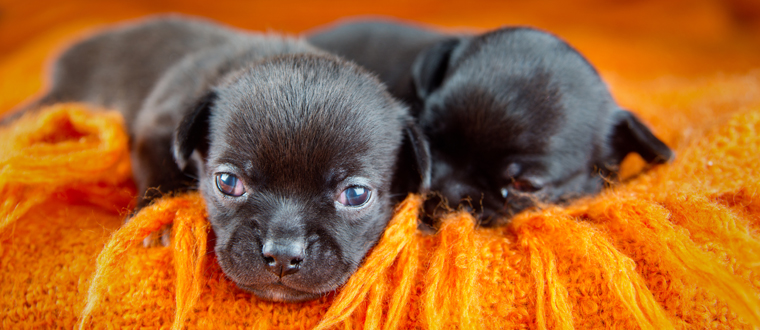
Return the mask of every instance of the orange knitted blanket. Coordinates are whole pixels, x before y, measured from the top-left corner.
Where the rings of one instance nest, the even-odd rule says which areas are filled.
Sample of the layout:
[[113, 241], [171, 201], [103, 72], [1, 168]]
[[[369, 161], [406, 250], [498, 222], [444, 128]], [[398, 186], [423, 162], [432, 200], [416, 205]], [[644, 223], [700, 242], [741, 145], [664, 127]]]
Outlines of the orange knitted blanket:
[[[108, 2], [85, 0], [65, 3], [32, 0], [0, 6], [0, 115], [41, 89], [43, 61], [86, 27], [166, 10], [205, 15], [242, 27], [297, 32], [345, 15], [377, 13], [417, 19], [445, 26], [485, 28], [506, 24], [530, 24], [552, 30], [579, 48], [597, 66], [619, 103], [639, 114], [677, 153], [676, 162], [641, 173], [642, 162], [633, 156], [623, 164], [623, 182], [597, 196], [562, 207], [548, 205], [520, 215], [508, 226], [492, 229], [475, 228], [468, 213], [451, 213], [437, 234], [419, 233], [416, 224], [421, 197], [411, 195], [402, 203], [378, 245], [344, 287], [316, 301], [294, 304], [259, 301], [227, 280], [212, 256], [202, 199], [196, 194], [167, 197], [140, 212], [130, 224], [120, 227], [135, 195], [128, 155], [128, 141], [119, 114], [78, 104], [61, 104], [0, 129], [0, 328], [189, 328], [306, 329], [310, 328], [541, 329], [603, 328], [646, 329], [760, 328], [760, 91], [760, 8], [749, 1], [644, 1], [602, 5], [599, 1], [540, 1], [534, 4], [472, 3], [466, 4], [392, 1], [374, 7], [346, 2], [319, 4], [296, 1], [284, 8], [271, 4], [216, 1], [210, 4], [147, 0]], [[175, 222], [171, 247], [146, 249], [139, 245], [144, 235], [169, 222]]]

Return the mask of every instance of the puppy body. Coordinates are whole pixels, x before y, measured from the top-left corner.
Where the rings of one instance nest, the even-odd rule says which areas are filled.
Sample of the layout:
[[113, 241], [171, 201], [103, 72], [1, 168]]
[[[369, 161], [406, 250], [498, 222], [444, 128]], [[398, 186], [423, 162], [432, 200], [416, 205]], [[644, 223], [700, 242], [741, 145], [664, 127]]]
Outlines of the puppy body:
[[434, 31], [414, 26], [383, 21], [359, 21], [336, 26], [331, 29], [318, 31], [308, 36], [308, 42], [320, 48], [326, 50], [351, 60], [377, 74], [381, 81], [385, 82], [392, 94], [408, 104], [416, 104], [418, 109], [421, 104], [415, 88], [411, 68], [418, 56], [424, 51], [443, 41], [452, 37]]
[[452, 207], [465, 200], [479, 213], [483, 224], [497, 224], [538, 201], [561, 202], [575, 197], [598, 192], [604, 185], [604, 177], [613, 176], [618, 165], [629, 152], [637, 152], [649, 163], [661, 163], [673, 158], [670, 149], [653, 135], [633, 114], [618, 107], [594, 68], [574, 49], [553, 35], [530, 28], [504, 28], [474, 36], [450, 36], [419, 28], [388, 22], [357, 22], [345, 24], [310, 35], [309, 41], [319, 47], [350, 59], [377, 72], [395, 94], [410, 103], [422, 129], [429, 138], [433, 163], [431, 189], [440, 193], [426, 203], [431, 214], [443, 196]]
[[216, 236], [216, 256], [225, 273], [237, 284], [261, 298], [280, 301], [310, 300], [339, 287], [355, 270], [368, 250], [376, 243], [391, 216], [393, 201], [407, 194], [410, 182], [399, 178], [418, 176], [427, 170], [415, 167], [411, 174], [400, 173], [402, 164], [427, 164], [424, 145], [406, 108], [390, 96], [376, 79], [357, 66], [321, 52], [299, 40], [236, 31], [207, 22], [179, 17], [159, 17], [105, 32], [73, 46], [56, 63], [51, 91], [28, 109], [55, 102], [82, 101], [121, 110], [131, 135], [134, 176], [139, 189], [138, 210], [159, 195], [197, 187], [207, 203], [209, 219]]
[[302, 41], [277, 37], [238, 32], [206, 21], [175, 16], [169, 16], [144, 20], [141, 24], [128, 24], [94, 36], [76, 44], [60, 56], [53, 67], [51, 91], [26, 109], [32, 110], [42, 106], [60, 102], [84, 102], [122, 111], [132, 142], [132, 158], [136, 184], [143, 197], [138, 199], [138, 210], [162, 194], [185, 189], [192, 183], [175, 164], [171, 149], [174, 130], [196, 101], [224, 76], [234, 71], [270, 56], [292, 53], [307, 53], [316, 51]]

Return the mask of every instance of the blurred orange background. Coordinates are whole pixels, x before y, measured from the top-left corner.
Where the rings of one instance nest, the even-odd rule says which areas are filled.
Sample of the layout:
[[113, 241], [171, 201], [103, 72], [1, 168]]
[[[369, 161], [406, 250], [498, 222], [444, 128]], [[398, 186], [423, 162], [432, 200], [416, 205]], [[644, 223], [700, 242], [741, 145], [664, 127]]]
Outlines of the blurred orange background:
[[[132, 0], [112, 1], [83, 0], [65, 1], [23, 0], [5, 0], [0, 2], [0, 66], [3, 91], [15, 85], [2, 77], [9, 77], [5, 70], [20, 70], [19, 64], [32, 74], [49, 52], [69, 37], [90, 27], [160, 12], [178, 12], [209, 17], [242, 28], [264, 31], [279, 31], [296, 34], [343, 17], [357, 15], [383, 15], [414, 20], [453, 29], [487, 29], [505, 25], [531, 25], [554, 32], [573, 44], [603, 71], [614, 71], [622, 74], [650, 77], [666, 73], [684, 75], [704, 74], [716, 71], [732, 72], [760, 66], [760, 0], [678, 0], [668, 1], [646, 0], [609, 1], [595, 0], [565, 1], [548, 0], [528, 1], [419, 1], [397, 0], [378, 2], [344, 1], [227, 1]], [[39, 59], [16, 58], [30, 48], [36, 48]]]
[[33, 0], [2, 0], [0, 6], [0, 113], [5, 113], [44, 88], [44, 69], [57, 52], [87, 31], [112, 23], [157, 13], [174, 12], [205, 16], [237, 27], [258, 31], [274, 31], [297, 35], [341, 18], [359, 15], [388, 16], [430, 24], [451, 31], [480, 31], [506, 25], [532, 25], [555, 33], [573, 45], [597, 67], [619, 103], [640, 115], [666, 143], [677, 149], [684, 146], [691, 138], [720, 123], [743, 108], [760, 104], [760, 1], [752, 0], [637, 0], [615, 1], [590, 0], [568, 1], [551, 0], [523, 1], [420, 1], [394, 0], [382, 2], [336, 1], [313, 2], [300, 0], [277, 2], [219, 0], [215, 1], [143, 0], [101, 1], [91, 0], [57, 1]]

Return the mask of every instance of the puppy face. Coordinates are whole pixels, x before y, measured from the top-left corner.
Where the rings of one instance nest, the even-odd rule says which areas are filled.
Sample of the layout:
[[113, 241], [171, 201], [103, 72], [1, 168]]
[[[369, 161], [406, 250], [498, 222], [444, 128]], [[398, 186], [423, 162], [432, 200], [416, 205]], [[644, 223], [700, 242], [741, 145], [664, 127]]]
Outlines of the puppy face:
[[196, 133], [207, 136], [207, 146], [201, 141], [192, 147], [199, 159], [199, 188], [207, 203], [209, 218], [217, 238], [215, 250], [220, 264], [226, 275], [244, 289], [263, 299], [292, 302], [313, 299], [337, 288], [354, 272], [370, 248], [375, 245], [391, 216], [394, 190], [392, 183], [409, 118], [405, 108], [391, 98], [376, 80], [356, 67], [336, 59], [310, 55], [298, 55], [276, 58], [237, 73], [210, 94], [179, 128], [177, 150], [189, 150], [181, 142]]
[[629, 152], [638, 152], [650, 163], [664, 162], [672, 157], [672, 152], [629, 112], [618, 108], [597, 73], [581, 55], [556, 37], [535, 30], [519, 28], [499, 30], [472, 38], [450, 40], [440, 44], [418, 57], [413, 69], [416, 88], [425, 105], [419, 116], [420, 125], [429, 138], [433, 165], [432, 170], [431, 190], [439, 192], [425, 204], [430, 215], [440, 211], [441, 198], [446, 199], [451, 208], [463, 203], [481, 215], [481, 220], [484, 225], [498, 223], [531, 206], [537, 201], [560, 202], [579, 196], [598, 192], [603, 186], [603, 177], [613, 174], [616, 167]]

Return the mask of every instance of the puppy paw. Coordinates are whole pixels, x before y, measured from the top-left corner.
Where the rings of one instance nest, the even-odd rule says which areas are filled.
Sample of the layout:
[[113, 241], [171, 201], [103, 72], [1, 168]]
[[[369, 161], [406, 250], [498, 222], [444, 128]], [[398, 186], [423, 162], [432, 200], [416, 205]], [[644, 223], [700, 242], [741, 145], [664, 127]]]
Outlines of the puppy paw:
[[172, 226], [173, 225], [169, 224], [164, 226], [158, 230], [153, 232], [146, 237], [143, 241], [143, 246], [147, 248], [156, 247], [165, 247], [170, 245], [171, 239], [170, 234], [171, 236]]

